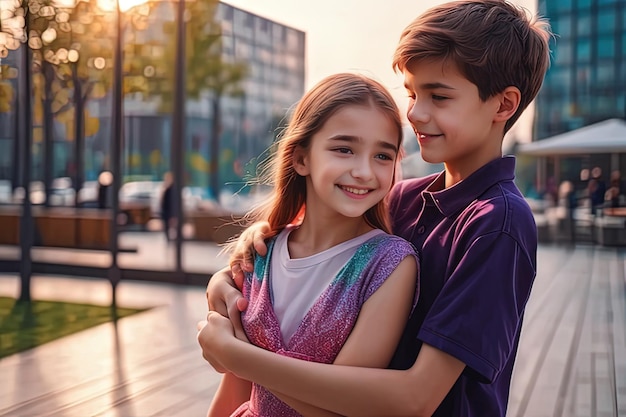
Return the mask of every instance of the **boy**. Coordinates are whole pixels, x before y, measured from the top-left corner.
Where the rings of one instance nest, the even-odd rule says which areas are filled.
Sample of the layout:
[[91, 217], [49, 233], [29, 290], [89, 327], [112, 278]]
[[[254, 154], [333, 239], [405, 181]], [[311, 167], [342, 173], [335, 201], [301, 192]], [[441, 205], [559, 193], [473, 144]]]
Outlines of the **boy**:
[[[390, 211], [394, 233], [412, 242], [421, 252], [421, 294], [390, 367], [398, 371], [306, 363], [266, 352], [235, 339], [230, 321], [210, 311], [207, 325], [198, 334], [204, 357], [219, 369], [227, 369], [242, 378], [252, 380], [273, 391], [345, 415], [506, 416], [509, 388], [524, 312], [536, 271], [536, 229], [531, 211], [514, 183], [514, 157], [502, 157], [502, 138], [539, 91], [549, 63], [549, 30], [545, 22], [529, 19], [524, 11], [504, 0], [465, 0], [436, 6], [412, 22], [402, 34], [393, 62], [394, 69], [402, 71], [410, 100], [407, 116], [416, 133], [424, 161], [445, 163], [443, 173], [397, 183], [390, 197]], [[244, 307], [239, 295], [230, 284], [225, 273], [212, 278], [207, 290], [211, 308], [236, 319], [237, 304]], [[256, 248], [260, 249], [260, 227], [256, 227]]]

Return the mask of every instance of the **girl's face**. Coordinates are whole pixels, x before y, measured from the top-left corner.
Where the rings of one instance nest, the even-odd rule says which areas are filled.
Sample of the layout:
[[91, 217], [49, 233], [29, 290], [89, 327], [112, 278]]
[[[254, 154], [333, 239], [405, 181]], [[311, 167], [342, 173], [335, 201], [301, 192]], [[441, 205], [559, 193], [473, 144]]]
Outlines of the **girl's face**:
[[347, 105], [335, 112], [312, 138], [310, 148], [297, 150], [294, 155], [295, 170], [301, 175], [306, 177], [307, 190], [306, 211], [331, 218], [342, 217], [356, 218], [361, 216], [369, 209], [382, 200], [391, 188], [398, 151], [398, 131], [393, 122], [381, 111], [372, 106]]

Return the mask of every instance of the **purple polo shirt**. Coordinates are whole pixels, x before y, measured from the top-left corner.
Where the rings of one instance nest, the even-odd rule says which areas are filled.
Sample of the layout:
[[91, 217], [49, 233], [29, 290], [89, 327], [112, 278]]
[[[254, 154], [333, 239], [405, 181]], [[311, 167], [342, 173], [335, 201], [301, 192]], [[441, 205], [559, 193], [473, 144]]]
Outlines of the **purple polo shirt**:
[[410, 318], [390, 368], [406, 369], [412, 366], [422, 344], [426, 343], [452, 355], [467, 365], [461, 376], [435, 413], [435, 417], [483, 417], [505, 416], [512, 372], [518, 344], [524, 310], [536, 272], [537, 233], [532, 212], [514, 182], [515, 157], [508, 156], [489, 162], [463, 181], [444, 190], [444, 173], [399, 182], [392, 190], [390, 204], [394, 233], [412, 242], [421, 253], [421, 278], [420, 299]]

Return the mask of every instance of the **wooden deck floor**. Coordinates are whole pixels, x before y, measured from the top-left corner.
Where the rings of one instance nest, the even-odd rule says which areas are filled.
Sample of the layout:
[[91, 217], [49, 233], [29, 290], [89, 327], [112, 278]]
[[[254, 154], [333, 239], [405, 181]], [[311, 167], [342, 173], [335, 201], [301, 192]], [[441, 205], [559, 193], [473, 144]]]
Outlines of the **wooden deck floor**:
[[[0, 360], [0, 417], [56, 416], [61, 417], [112, 416], [118, 417], [177, 416], [204, 416], [220, 378], [202, 359], [196, 341], [196, 324], [206, 313], [203, 288], [128, 281], [119, 285], [118, 301], [120, 305], [136, 307], [153, 306], [148, 311], [78, 333], [29, 351]], [[625, 287], [626, 249], [581, 245], [574, 248], [545, 245], [539, 249], [539, 272], [527, 309], [511, 392], [508, 417], [583, 417], [626, 416], [626, 291]], [[35, 277], [32, 285], [34, 297], [107, 304], [110, 300], [109, 286], [105, 280]], [[11, 276], [0, 276], [0, 294], [16, 294], [19, 280]]]
[[569, 249], [561, 247], [541, 247], [538, 260], [539, 272], [527, 309], [511, 392], [508, 417], [595, 417], [626, 416], [626, 349], [625, 328], [626, 324], [625, 287], [626, 251], [622, 248], [610, 248], [588, 245]]

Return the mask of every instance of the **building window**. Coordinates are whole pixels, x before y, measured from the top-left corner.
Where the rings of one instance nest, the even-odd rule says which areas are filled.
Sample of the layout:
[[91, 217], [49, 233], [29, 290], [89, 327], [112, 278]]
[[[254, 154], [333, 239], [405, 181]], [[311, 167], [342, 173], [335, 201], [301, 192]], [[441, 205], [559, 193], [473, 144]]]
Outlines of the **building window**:
[[579, 16], [576, 22], [576, 32], [578, 36], [589, 36], [591, 32], [591, 20], [589, 16], [590, 15], [581, 15], [583, 16]]
[[282, 41], [284, 38], [284, 27], [276, 24], [274, 25], [273, 26], [273, 37], [275, 41]]
[[591, 52], [591, 45], [589, 39], [580, 39], [578, 44], [576, 46], [577, 57], [577, 61], [582, 62], [587, 62], [590, 60]]
[[615, 8], [608, 8], [599, 12], [597, 16], [597, 23], [598, 33], [604, 34], [611, 33], [615, 32], [616, 26], [616, 18], [617, 16]]
[[569, 68], [565, 67], [554, 67], [549, 73], [548, 78], [550, 81], [550, 88], [559, 91], [561, 91], [569, 86], [571, 82], [572, 78], [572, 74]]
[[562, 64], [568, 64], [572, 62], [572, 43], [565, 42], [560, 44], [558, 43], [556, 44], [555, 57], [558, 62]]
[[588, 67], [579, 67], [577, 70], [576, 86], [577, 86], [579, 91], [588, 91], [589, 87], [591, 75], [591, 69]]
[[547, 8], [550, 15], [557, 15], [563, 11], [571, 11], [573, 7], [573, 0], [565, 0], [553, 1], [547, 0], [546, 3]]
[[602, 85], [606, 85], [608, 84], [612, 85], [615, 81], [615, 69], [613, 61], [606, 62], [602, 62], [598, 63], [597, 70], [597, 82]]
[[598, 55], [599, 58], [613, 58], [615, 55], [615, 41], [614, 37], [602, 36], [597, 39], [597, 43]]
[[595, 111], [598, 114], [609, 114], [613, 113], [616, 107], [616, 103], [615, 96], [609, 95], [603, 95], [598, 97], [597, 96], [597, 101]]
[[553, 29], [555, 34], [559, 35], [559, 38], [571, 38], [571, 16], [563, 16], [559, 21], [555, 21], [556, 24], [553, 25]]
[[223, 10], [223, 11], [222, 15], [223, 19], [231, 21], [233, 20], [233, 8], [229, 6], [222, 3], [220, 3], [220, 6], [222, 6], [218, 9]]
[[259, 19], [260, 21], [260, 30], [263, 32], [268, 32], [269, 30], [269, 22], [265, 19]]

